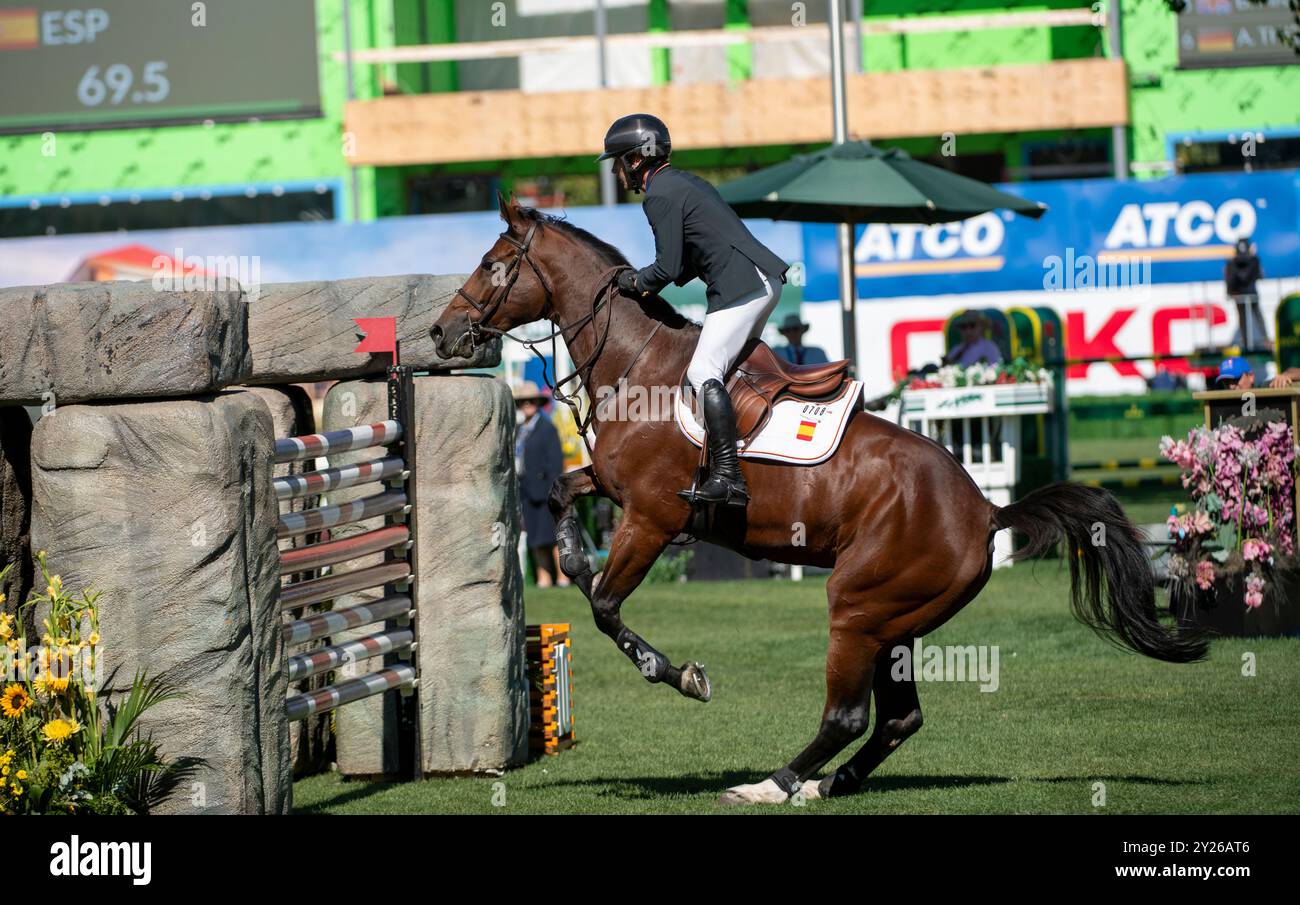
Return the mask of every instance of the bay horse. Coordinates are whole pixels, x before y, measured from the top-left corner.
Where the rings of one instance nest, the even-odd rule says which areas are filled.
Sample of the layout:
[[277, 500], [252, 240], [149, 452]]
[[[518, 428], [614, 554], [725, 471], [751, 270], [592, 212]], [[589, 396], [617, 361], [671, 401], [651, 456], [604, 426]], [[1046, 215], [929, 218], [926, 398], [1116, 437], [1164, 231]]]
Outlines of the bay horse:
[[[691, 484], [700, 454], [679, 432], [670, 411], [658, 418], [632, 418], [610, 407], [597, 405], [591, 427], [595, 436], [591, 466], [560, 476], [550, 495], [564, 570], [588, 597], [595, 622], [651, 683], [667, 684], [689, 698], [709, 701], [712, 686], [697, 662], [677, 666], [623, 623], [620, 608], [674, 538], [686, 531], [752, 558], [832, 568], [827, 584], [829, 623], [825, 705], [817, 735], [788, 764], [762, 781], [726, 789], [721, 803], [781, 803], [797, 792], [807, 799], [852, 794], [881, 762], [922, 725], [915, 682], [891, 677], [889, 650], [936, 630], [976, 596], [990, 577], [995, 531], [1014, 528], [1027, 541], [1017, 557], [1037, 556], [1064, 541], [1071, 577], [1071, 607], [1079, 619], [1113, 642], [1162, 661], [1187, 662], [1203, 658], [1207, 646], [1201, 636], [1163, 626], [1156, 613], [1153, 572], [1137, 532], [1111, 493], [1068, 481], [1037, 489], [1006, 508], [989, 503], [951, 452], [927, 438], [861, 410], [853, 413], [837, 452], [824, 463], [808, 468], [741, 459], [752, 498], [746, 509], [719, 506], [706, 529], [677, 491]], [[507, 226], [430, 330], [439, 354], [451, 357], [520, 325], [546, 319], [564, 339], [589, 398], [618, 385], [641, 390], [646, 398], [679, 384], [700, 330], [659, 297], [635, 300], [611, 289], [618, 271], [631, 265], [616, 249], [566, 221], [501, 198], [500, 213]], [[595, 582], [579, 540], [572, 504], [579, 496], [607, 496], [624, 510], [603, 570]], [[815, 777], [832, 758], [867, 732], [872, 695], [876, 704], [875, 728], [857, 753], [822, 780]]]

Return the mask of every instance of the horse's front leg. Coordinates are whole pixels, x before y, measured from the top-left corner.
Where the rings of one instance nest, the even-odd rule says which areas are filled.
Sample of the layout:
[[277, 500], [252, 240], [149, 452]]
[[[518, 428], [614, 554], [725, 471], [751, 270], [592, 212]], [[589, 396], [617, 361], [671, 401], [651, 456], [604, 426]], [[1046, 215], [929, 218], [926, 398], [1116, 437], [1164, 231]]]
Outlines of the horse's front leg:
[[558, 551], [561, 571], [573, 581], [590, 601], [592, 596], [592, 585], [593, 573], [582, 543], [579, 525], [573, 510], [574, 501], [579, 497], [595, 495], [599, 492], [591, 466], [562, 474], [554, 482], [549, 495], [548, 506], [556, 524]]
[[625, 510], [624, 518], [615, 532], [606, 564], [593, 594], [589, 595], [596, 624], [638, 668], [648, 682], [668, 684], [686, 696], [702, 701], [711, 700], [711, 684], [699, 663], [689, 662], [680, 667], [671, 666], [667, 658], [623, 623], [620, 613], [622, 603], [639, 585], [653, 564], [668, 546], [674, 535], [637, 516], [632, 510]]

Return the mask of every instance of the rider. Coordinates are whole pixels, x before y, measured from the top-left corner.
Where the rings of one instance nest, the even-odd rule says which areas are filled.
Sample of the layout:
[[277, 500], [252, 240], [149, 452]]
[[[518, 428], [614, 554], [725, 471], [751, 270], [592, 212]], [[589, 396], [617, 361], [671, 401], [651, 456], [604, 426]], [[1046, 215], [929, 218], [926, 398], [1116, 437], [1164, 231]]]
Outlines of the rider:
[[670, 167], [671, 141], [666, 124], [651, 114], [631, 114], [616, 120], [606, 133], [601, 159], [613, 158], [614, 171], [625, 190], [644, 192], [643, 209], [655, 235], [656, 261], [639, 271], [625, 270], [618, 275], [618, 288], [627, 295], [654, 295], [671, 281], [680, 287], [699, 275], [707, 285], [707, 313], [686, 377], [703, 411], [712, 466], [707, 480], [694, 491], [679, 491], [679, 495], [693, 502], [719, 502], [743, 507], [748, 501], [747, 487], [739, 468], [734, 410], [723, 382], [749, 339], [758, 337], [779, 299], [788, 264], [756, 240], [712, 185], [695, 175]]

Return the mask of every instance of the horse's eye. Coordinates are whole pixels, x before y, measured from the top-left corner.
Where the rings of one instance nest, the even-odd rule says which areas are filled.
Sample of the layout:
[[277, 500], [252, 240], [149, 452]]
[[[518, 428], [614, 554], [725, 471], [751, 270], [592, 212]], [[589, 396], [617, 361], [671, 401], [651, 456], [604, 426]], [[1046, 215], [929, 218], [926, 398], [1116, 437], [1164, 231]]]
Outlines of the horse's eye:
[[494, 266], [494, 262], [486, 259], [482, 261], [480, 266], [482, 270], [487, 271], [491, 271]]

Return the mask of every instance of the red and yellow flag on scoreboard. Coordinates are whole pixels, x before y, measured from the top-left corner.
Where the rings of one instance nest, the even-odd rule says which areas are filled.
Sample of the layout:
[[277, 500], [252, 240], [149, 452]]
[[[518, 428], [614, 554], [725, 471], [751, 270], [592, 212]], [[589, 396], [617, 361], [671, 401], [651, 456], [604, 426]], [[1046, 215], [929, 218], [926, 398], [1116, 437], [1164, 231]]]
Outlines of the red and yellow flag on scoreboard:
[[1197, 41], [1197, 49], [1202, 52], [1231, 52], [1236, 48], [1232, 29], [1203, 29], [1198, 30]]
[[34, 8], [19, 8], [17, 9], [0, 9], [0, 49], [25, 49], [39, 46], [38, 11]]

